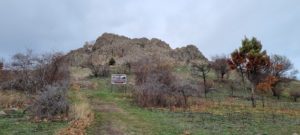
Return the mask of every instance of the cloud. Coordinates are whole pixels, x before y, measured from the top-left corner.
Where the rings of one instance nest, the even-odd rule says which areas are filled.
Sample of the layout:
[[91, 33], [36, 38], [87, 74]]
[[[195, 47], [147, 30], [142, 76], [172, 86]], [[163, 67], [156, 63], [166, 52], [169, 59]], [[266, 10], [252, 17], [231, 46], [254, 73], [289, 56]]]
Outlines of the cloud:
[[166, 41], [174, 48], [189, 44], [196, 44], [203, 53], [208, 57], [222, 53], [229, 54], [231, 51], [240, 46], [241, 39], [245, 36], [254, 36], [261, 40], [265, 48], [270, 53], [282, 54], [288, 56], [293, 62], [298, 69], [300, 69], [300, 64], [297, 63], [300, 59], [298, 54], [300, 51], [298, 36], [300, 33], [300, 27], [298, 23], [300, 20], [300, 2], [296, 0], [282, 1], [275, 1], [267, 0], [263, 1], [257, 0], [248, 1], [238, 0], [219, 1], [219, 0], [153, 0], [128, 0], [124, 1], [116, 0], [53, 0], [49, 1], [37, 0], [28, 0], [24, 1], [14, 0], [4, 0], [0, 2], [0, 50], [1, 56], [6, 57], [10, 56], [14, 53], [28, 48], [32, 48], [36, 51], [40, 52], [52, 50], [61, 50], [66, 52], [79, 47], [86, 41], [94, 40], [104, 32], [110, 32], [133, 37], [156, 37]]

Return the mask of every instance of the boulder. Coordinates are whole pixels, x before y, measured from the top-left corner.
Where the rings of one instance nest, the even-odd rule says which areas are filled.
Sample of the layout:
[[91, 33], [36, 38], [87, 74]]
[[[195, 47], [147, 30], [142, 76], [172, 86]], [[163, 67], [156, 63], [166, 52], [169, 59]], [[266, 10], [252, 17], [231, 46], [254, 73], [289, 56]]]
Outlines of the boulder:
[[4, 111], [0, 111], [0, 118], [2, 116], [6, 116], [7, 115]]

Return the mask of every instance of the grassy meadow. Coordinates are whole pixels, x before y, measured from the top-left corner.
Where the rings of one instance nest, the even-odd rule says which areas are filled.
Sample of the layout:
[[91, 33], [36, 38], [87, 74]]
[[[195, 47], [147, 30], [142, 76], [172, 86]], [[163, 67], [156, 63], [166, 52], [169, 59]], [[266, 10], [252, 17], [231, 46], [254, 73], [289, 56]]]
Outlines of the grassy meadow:
[[[68, 93], [69, 100], [73, 107], [77, 105], [79, 111], [75, 111], [75, 116], [79, 116], [79, 120], [92, 112], [93, 116], [83, 128], [86, 134], [117, 135], [203, 135], [205, 134], [218, 135], [222, 134], [227, 135], [284, 135], [291, 135], [295, 133], [300, 133], [300, 103], [292, 101], [287, 94], [283, 94], [282, 98], [279, 100], [273, 97], [267, 97], [266, 106], [262, 107], [260, 100], [258, 99], [256, 108], [251, 108], [251, 103], [247, 98], [248, 93], [241, 90], [234, 90], [234, 97], [230, 97], [231, 91], [227, 83], [217, 82], [217, 90], [209, 93], [206, 99], [202, 98], [198, 104], [185, 109], [181, 108], [142, 108], [135, 104], [132, 99], [132, 87], [128, 86], [111, 86], [110, 82], [110, 78], [92, 78], [88, 77], [88, 71], [75, 68], [72, 71], [72, 77], [82, 81], [95, 84], [95, 87], [75, 87], [70, 89]], [[59, 134], [62, 129], [70, 129], [67, 127], [72, 127], [72, 121], [58, 122], [42, 122], [38, 123], [32, 122], [27, 119], [27, 114], [23, 114], [22, 109], [21, 109], [9, 115], [0, 117], [0, 135], [44, 135]], [[180, 67], [174, 70], [174, 73], [184, 77], [190, 78], [187, 67]], [[132, 84], [135, 76], [129, 75], [129, 84]], [[297, 87], [294, 85], [299, 85], [299, 82], [293, 82], [292, 87]], [[210, 78], [215, 78], [214, 74], [210, 72]], [[81, 103], [85, 107], [79, 107]]]

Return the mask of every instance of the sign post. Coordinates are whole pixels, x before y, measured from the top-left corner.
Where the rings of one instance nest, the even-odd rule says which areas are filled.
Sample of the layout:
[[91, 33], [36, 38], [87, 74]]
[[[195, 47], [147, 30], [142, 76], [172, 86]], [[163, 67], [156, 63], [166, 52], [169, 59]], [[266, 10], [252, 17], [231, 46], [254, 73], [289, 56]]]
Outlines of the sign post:
[[126, 85], [127, 83], [127, 75], [125, 74], [112, 74], [111, 77], [111, 91], [112, 93], [112, 89], [113, 85]]

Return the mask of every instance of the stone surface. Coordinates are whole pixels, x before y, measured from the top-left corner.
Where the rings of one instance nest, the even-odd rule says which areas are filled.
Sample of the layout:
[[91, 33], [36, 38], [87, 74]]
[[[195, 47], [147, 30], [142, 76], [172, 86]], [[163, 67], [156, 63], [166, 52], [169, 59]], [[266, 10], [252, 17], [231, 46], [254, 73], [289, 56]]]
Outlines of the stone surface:
[[165, 42], [159, 39], [155, 38], [150, 39], [144, 38], [133, 38], [133, 39], [123, 36], [109, 33], [105, 33], [97, 39], [94, 43], [88, 43], [87, 41], [83, 47], [76, 50], [72, 51], [66, 55], [66, 60], [73, 66], [80, 66], [85, 65], [88, 61], [92, 61], [92, 63], [97, 64], [104, 64], [108, 63], [109, 59], [113, 57], [116, 61], [116, 64], [122, 64], [128, 62], [134, 62], [145, 57], [150, 56], [154, 56], [162, 58], [167, 60], [171, 62], [184, 62], [197, 59], [200, 60], [207, 60], [198, 49], [195, 45], [190, 45], [181, 48], [173, 49]]

